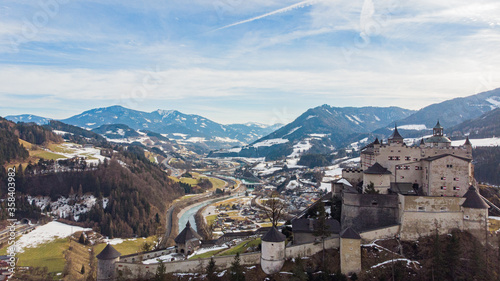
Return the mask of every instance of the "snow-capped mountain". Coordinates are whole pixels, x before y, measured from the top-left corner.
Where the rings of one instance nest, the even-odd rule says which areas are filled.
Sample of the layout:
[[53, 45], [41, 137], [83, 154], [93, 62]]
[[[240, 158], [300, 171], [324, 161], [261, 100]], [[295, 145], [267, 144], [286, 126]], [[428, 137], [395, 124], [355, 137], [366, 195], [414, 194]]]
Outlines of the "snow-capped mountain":
[[[403, 136], [410, 137], [417, 137], [430, 132], [438, 119], [441, 125], [445, 127], [445, 130], [468, 120], [476, 118], [496, 108], [500, 108], [500, 88], [490, 91], [484, 92], [466, 97], [453, 99], [430, 105], [421, 109], [408, 117], [396, 121], [398, 129]], [[390, 124], [374, 131], [374, 134], [381, 136], [387, 136], [391, 134], [395, 124], [394, 122]]]
[[243, 125], [236, 124], [230, 125], [224, 125], [220, 124], [198, 115], [185, 114], [175, 110], [157, 110], [149, 113], [125, 108], [121, 106], [110, 106], [112, 107], [99, 108], [90, 110], [61, 121], [70, 124], [85, 128], [94, 129], [103, 125], [119, 124], [123, 124], [135, 130], [145, 130], [157, 133], [183, 144], [194, 144], [206, 148], [206, 150], [247, 144], [273, 131], [275, 126], [261, 126], [253, 124]]
[[357, 136], [364, 133], [368, 133], [379, 127], [399, 119], [409, 116], [413, 111], [396, 107], [389, 107], [385, 108], [377, 107], [364, 107], [360, 108], [350, 107], [341, 108], [324, 105], [308, 110], [292, 122], [270, 134], [239, 150], [236, 148], [211, 154], [214, 156], [219, 155], [225, 156], [225, 155], [250, 157], [287, 156], [294, 158], [306, 153], [324, 153], [329, 152], [336, 148], [344, 146], [353, 136]]
[[12, 121], [16, 123], [21, 122], [30, 123], [32, 122], [37, 124], [38, 125], [43, 125], [48, 124], [51, 119], [50, 118], [46, 118], [34, 115], [26, 114], [22, 114], [24, 115], [16, 115], [6, 116], [5, 119]]

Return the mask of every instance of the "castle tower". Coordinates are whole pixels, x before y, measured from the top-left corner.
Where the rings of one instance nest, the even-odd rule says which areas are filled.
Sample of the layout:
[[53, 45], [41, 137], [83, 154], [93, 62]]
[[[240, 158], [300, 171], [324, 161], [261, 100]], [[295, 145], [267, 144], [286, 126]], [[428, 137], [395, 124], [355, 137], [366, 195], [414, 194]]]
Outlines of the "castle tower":
[[348, 275], [352, 273], [359, 273], [361, 270], [361, 238], [359, 234], [354, 230], [349, 227], [340, 233], [340, 264], [342, 273]]
[[108, 243], [107, 246], [95, 257], [98, 259], [97, 272], [97, 281], [110, 281], [115, 280], [115, 263], [118, 261], [121, 254]]
[[202, 238], [191, 226], [190, 222], [188, 221], [183, 231], [179, 233], [179, 234], [174, 240], [176, 244], [177, 248], [176, 252], [187, 255], [191, 254], [199, 248], [201, 243]]
[[285, 244], [286, 236], [281, 233], [273, 226], [262, 238], [261, 265], [262, 270], [267, 274], [272, 274], [276, 273], [280, 271], [285, 261]]
[[444, 135], [443, 132], [444, 129], [440, 124], [439, 120], [438, 120], [436, 125], [434, 126], [433, 131], [433, 136], [442, 136]]
[[466, 140], [463, 146], [464, 146], [464, 147], [467, 151], [466, 153], [468, 157], [472, 157], [472, 145], [470, 141], [468, 136], [467, 135]]
[[388, 141], [389, 145], [394, 144], [402, 144], [404, 143], [404, 139], [400, 134], [398, 131], [397, 126], [396, 124], [395, 127], [393, 134], [388, 138]]
[[488, 209], [489, 207], [486, 203], [480, 196], [474, 186], [470, 186], [468, 190], [463, 197], [467, 198], [462, 205], [464, 216], [464, 230], [467, 230], [480, 239], [485, 239], [485, 235], [487, 227], [488, 221]]
[[451, 140], [445, 136], [443, 132], [444, 128], [441, 126], [439, 121], [436, 122], [438, 123], [434, 126], [433, 131], [433, 136], [431, 137], [426, 139], [425, 142], [426, 146], [437, 147], [441, 147], [439, 148], [446, 147], [450, 147], [451, 145]]

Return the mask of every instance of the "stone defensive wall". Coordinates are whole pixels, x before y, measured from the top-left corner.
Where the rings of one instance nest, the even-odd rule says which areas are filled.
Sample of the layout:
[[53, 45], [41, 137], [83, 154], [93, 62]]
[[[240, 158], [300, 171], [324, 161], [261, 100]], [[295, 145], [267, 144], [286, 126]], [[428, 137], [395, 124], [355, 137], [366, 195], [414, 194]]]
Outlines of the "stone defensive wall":
[[391, 226], [399, 223], [399, 201], [397, 195], [377, 194], [364, 194], [344, 193], [343, 202], [341, 223], [342, 229], [345, 229], [351, 227], [359, 233], [365, 231], [377, 228]]
[[400, 229], [400, 225], [394, 225], [392, 226], [379, 228], [371, 230], [370, 230], [360, 233], [361, 238], [363, 243], [367, 243], [373, 241], [377, 239], [388, 239], [393, 238], [399, 234]]
[[[125, 276], [146, 277], [154, 276], [160, 264], [143, 264], [139, 261], [157, 257], [171, 253], [176, 250], [170, 249], [164, 249], [166, 250], [148, 252], [120, 257], [120, 261], [115, 263], [116, 270], [121, 271]], [[196, 272], [204, 270], [208, 264], [210, 258], [180, 261], [165, 261], [164, 263], [167, 273], [184, 272]], [[310, 256], [322, 251], [323, 248], [322, 243], [310, 243], [286, 247], [285, 252], [286, 258], [292, 258]], [[240, 263], [245, 266], [256, 265], [260, 264], [261, 252], [255, 252], [253, 253], [240, 254]], [[234, 260], [235, 255], [230, 255], [226, 256], [213, 256], [216, 266], [220, 269], [225, 269], [229, 268]], [[340, 237], [325, 240], [325, 249], [329, 249], [334, 248], [338, 249], [340, 245]]]

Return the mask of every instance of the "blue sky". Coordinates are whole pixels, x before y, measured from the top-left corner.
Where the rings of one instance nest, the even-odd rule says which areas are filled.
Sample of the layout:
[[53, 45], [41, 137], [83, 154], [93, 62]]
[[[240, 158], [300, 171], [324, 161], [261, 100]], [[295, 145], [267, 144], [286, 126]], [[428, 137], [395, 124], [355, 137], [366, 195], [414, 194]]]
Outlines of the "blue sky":
[[251, 121], [266, 123], [288, 123], [309, 108], [325, 104], [336, 106], [397, 106], [413, 109], [456, 97], [466, 96], [500, 87], [500, 4], [497, 0], [474, 1], [383, 1], [363, 0], [359, 1], [223, 0], [162, 1], [94, 0], [77, 1], [65, 0], [3, 0], [0, 4], [0, 84], [0, 116], [29, 113], [52, 118], [66, 118], [92, 108], [118, 104], [138, 110], [175, 109], [185, 113], [198, 114], [221, 123], [241, 123]]

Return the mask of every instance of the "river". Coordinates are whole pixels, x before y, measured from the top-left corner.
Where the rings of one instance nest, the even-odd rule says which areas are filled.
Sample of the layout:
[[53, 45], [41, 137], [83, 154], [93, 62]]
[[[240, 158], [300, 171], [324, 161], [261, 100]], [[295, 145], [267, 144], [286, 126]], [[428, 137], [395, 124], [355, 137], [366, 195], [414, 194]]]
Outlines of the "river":
[[198, 233], [197, 227], [194, 216], [198, 211], [199, 210], [205, 206], [213, 203], [219, 201], [228, 199], [233, 197], [235, 196], [230, 196], [232, 197], [227, 197], [212, 199], [213, 200], [204, 201], [193, 206], [190, 209], [183, 213], [183, 214], [179, 219], [178, 223], [179, 227], [179, 232], [183, 230], [185, 227], [188, 220], [195, 231], [196, 230]]

